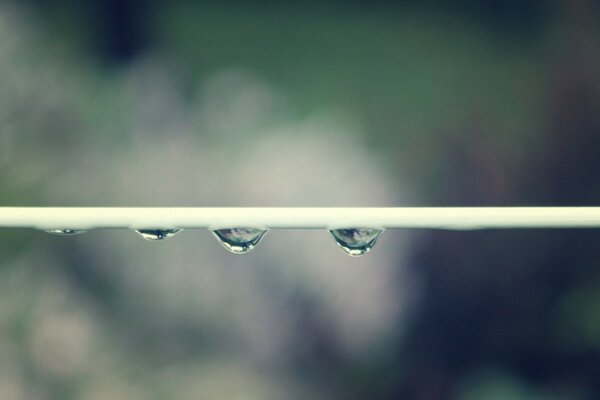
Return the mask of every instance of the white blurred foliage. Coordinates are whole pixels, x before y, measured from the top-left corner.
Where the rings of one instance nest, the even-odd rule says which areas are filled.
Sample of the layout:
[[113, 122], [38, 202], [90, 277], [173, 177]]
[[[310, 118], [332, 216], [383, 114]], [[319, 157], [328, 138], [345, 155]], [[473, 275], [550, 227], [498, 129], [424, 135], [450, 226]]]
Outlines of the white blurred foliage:
[[[93, 373], [92, 361], [93, 357], [93, 344], [94, 331], [99, 328], [95, 325], [93, 309], [86, 304], [82, 304], [80, 295], [69, 288], [64, 280], [53, 277], [47, 277], [48, 282], [41, 286], [38, 291], [39, 299], [32, 316], [33, 327], [30, 345], [30, 353], [34, 364], [44, 375], [48, 375], [53, 379], [71, 379], [80, 375]], [[43, 262], [36, 262], [37, 266]]]
[[[279, 114], [269, 118], [267, 110], [274, 111], [275, 100], [284, 98], [265, 83], [248, 73], [227, 71], [214, 77], [201, 87], [197, 102], [173, 113], [177, 120], [157, 125], [146, 124], [134, 111], [134, 119], [142, 124], [147, 141], [136, 137], [135, 147], [110, 163], [109, 167], [115, 188], [113, 192], [121, 194], [132, 204], [211, 205], [236, 206], [369, 206], [397, 204], [396, 184], [365, 148], [355, 127], [332, 115], [318, 116], [305, 121], [281, 123]], [[191, 251], [189, 241], [170, 242], [168, 251], [135, 251], [132, 258], [140, 261], [125, 265], [151, 265], [161, 270], [152, 275], [164, 282], [164, 301], [178, 304], [170, 311], [176, 316], [184, 310], [191, 314], [187, 318], [201, 317], [203, 309], [211, 319], [220, 312], [229, 319], [230, 328], [244, 337], [250, 351], [261, 357], [284, 357], [297, 340], [302, 328], [287, 316], [288, 307], [300, 285], [308, 285], [306, 289], [318, 299], [325, 323], [334, 325], [339, 339], [347, 352], [361, 351], [396, 324], [404, 296], [396, 293], [405, 244], [386, 242], [385, 236], [373, 252], [360, 259], [350, 259], [340, 252], [327, 233], [320, 231], [293, 232], [275, 231], [266, 236], [263, 243], [250, 255], [236, 257], [218, 249], [207, 235], [199, 238]], [[154, 72], [142, 71], [147, 80], [140, 83], [141, 75], [130, 75], [143, 94], [137, 95], [143, 113], [168, 119], [160, 107], [153, 109], [147, 107], [166, 103], [147, 96], [177, 98], [174, 87], [166, 88], [169, 72], [161, 69], [160, 62]], [[264, 270], [282, 287], [274, 291], [265, 291], [257, 268]], [[245, 104], [261, 115], [252, 118], [245, 109], [241, 116], [235, 114]], [[165, 125], [190, 128], [164, 134]], [[194, 232], [185, 232], [177, 239], [198, 234]], [[119, 244], [130, 246], [130, 240], [119, 239]], [[231, 302], [232, 309], [223, 309], [223, 302]], [[150, 89], [155, 82], [159, 82], [156, 90]], [[137, 135], [143, 128], [133, 127]]]
[[[89, 87], [77, 87], [78, 78], [41, 50], [41, 59], [48, 62], [34, 63], [24, 55], [22, 32], [11, 8], [0, 7], [0, 165], [16, 185], [39, 185], [46, 205], [297, 206], [391, 206], [401, 201], [398, 185], [368, 149], [364, 137], [368, 137], [351, 118], [324, 110], [307, 119], [294, 119], [287, 97], [250, 72], [239, 69], [224, 70], [190, 91], [188, 77], [159, 53], [146, 57], [129, 67], [113, 84], [115, 100], [124, 107], [118, 116], [110, 114], [110, 104], [103, 104]], [[35, 371], [50, 381], [82, 379], [81, 398], [147, 398], [144, 389], [116, 372], [121, 361], [118, 348], [111, 348], [110, 329], [83, 299], [86, 294], [74, 292], [62, 276], [43, 281], [65, 261], [52, 250], [52, 240], [70, 241], [125, 293], [122, 306], [132, 319], [168, 337], [181, 326], [207, 330], [227, 360], [213, 365], [210, 359], [197, 359], [193, 370], [184, 365], [158, 371], [153, 384], [170, 398], [285, 398], [294, 382], [277, 382], [258, 376], [251, 366], [284, 367], [312, 345], [306, 320], [329, 331], [341, 354], [359, 358], [397, 325], [412, 294], [411, 281], [402, 267], [407, 243], [402, 236], [387, 231], [371, 253], [355, 260], [342, 253], [326, 231], [275, 231], [268, 234], [258, 248], [243, 256], [228, 254], [206, 231], [187, 231], [163, 243], [145, 242], [132, 232], [98, 231], [76, 238], [38, 239], [16, 265], [26, 278], [12, 295], [23, 295], [26, 307], [15, 302], [0, 303], [0, 326], [14, 323], [13, 312], [21, 313], [31, 320], [29, 341], [14, 346], [28, 354]], [[128, 133], [114, 144], [115, 137], [104, 139], [94, 132], [94, 124], [72, 104], [87, 97], [111, 123]], [[0, 371], [0, 383], [10, 379], [9, 398], [29, 398], [30, 394], [13, 375], [19, 375], [18, 367]], [[22, 355], [0, 352], [0, 366]], [[177, 335], [160, 346], [177, 348]], [[15, 340], [0, 334], [0, 344]], [[42, 276], [40, 285], [32, 276]], [[240, 395], [241, 386], [249, 391]]]
[[[320, 397], [317, 393], [292, 382], [284, 382], [281, 378], [260, 372], [253, 365], [249, 365], [242, 360], [213, 360], [213, 362], [194, 368], [171, 367], [164, 370], [159, 378], [164, 384], [164, 392], [166, 397], [179, 396], [178, 399], [184, 400], [205, 399], [233, 399], [256, 400], [297, 399], [316, 398]], [[282, 389], [288, 385], [287, 391]], [[187, 388], [182, 393], [181, 388]]]

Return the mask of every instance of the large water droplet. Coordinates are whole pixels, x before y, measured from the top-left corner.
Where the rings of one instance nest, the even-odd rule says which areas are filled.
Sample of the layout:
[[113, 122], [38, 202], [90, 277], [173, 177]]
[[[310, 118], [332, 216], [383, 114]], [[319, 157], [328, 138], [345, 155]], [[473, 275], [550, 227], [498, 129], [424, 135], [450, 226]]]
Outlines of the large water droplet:
[[221, 229], [213, 230], [212, 232], [221, 244], [228, 250], [233, 253], [242, 254], [240, 253], [245, 253], [253, 249], [260, 241], [267, 231], [267, 230], [256, 228], [228, 228], [226, 229]]
[[172, 237], [181, 232], [181, 229], [138, 229], [134, 231], [145, 239], [150, 240], [161, 240], [166, 239]]
[[365, 228], [349, 228], [345, 229], [334, 229], [330, 231], [336, 242], [342, 249], [344, 251], [351, 256], [360, 256], [370, 251], [375, 244], [379, 236], [383, 231], [383, 229]]
[[76, 229], [50, 229], [45, 231], [48, 233], [65, 236], [81, 234], [86, 232], [86, 230]]

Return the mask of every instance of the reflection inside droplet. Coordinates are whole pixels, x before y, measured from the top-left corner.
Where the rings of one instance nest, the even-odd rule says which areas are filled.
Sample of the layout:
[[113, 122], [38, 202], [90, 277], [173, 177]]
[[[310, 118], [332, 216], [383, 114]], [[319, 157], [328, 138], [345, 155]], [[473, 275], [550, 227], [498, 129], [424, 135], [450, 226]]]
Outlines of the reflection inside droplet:
[[383, 231], [383, 229], [365, 228], [349, 228], [345, 229], [334, 229], [330, 231], [336, 242], [342, 249], [344, 251], [351, 256], [360, 256], [370, 251], [375, 244], [379, 236]]
[[86, 232], [86, 230], [76, 229], [50, 229], [45, 231], [48, 233], [65, 236], [81, 234]]
[[181, 229], [138, 229], [134, 231], [147, 240], [161, 240], [166, 239], [172, 237], [181, 232]]
[[228, 250], [233, 253], [242, 254], [240, 253], [245, 253], [253, 249], [260, 241], [267, 231], [267, 230], [255, 228], [228, 228], [226, 229], [221, 229], [213, 230], [212, 232], [221, 244]]

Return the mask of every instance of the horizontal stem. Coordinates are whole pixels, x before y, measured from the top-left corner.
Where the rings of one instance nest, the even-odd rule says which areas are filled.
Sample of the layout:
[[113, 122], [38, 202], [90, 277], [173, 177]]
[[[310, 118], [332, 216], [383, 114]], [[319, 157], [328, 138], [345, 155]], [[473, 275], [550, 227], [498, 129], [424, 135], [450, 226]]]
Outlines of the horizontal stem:
[[303, 208], [179, 207], [171, 208], [147, 207], [0, 207], [0, 227], [25, 227], [43, 229], [144, 228], [223, 228], [246, 227], [273, 228], [304, 228], [308, 229], [365, 227], [382, 228], [430, 228], [453, 229], [516, 228], [552, 228], [600, 227], [600, 207], [391, 207], [369, 208]]

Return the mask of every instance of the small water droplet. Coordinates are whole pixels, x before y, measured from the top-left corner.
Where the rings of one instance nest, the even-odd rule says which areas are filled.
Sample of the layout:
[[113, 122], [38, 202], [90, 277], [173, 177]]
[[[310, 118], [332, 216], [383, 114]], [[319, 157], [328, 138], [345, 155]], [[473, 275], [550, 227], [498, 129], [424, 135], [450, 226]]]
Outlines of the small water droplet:
[[256, 228], [229, 228], [225, 229], [221, 229], [213, 230], [212, 232], [221, 244], [230, 252], [240, 254], [245, 253], [253, 249], [257, 245], [268, 230]]
[[379, 236], [383, 231], [383, 229], [365, 228], [349, 228], [345, 229], [334, 229], [330, 231], [336, 242], [342, 249], [345, 252], [351, 256], [360, 256], [370, 251], [375, 244]]
[[45, 231], [48, 233], [65, 236], [81, 234], [86, 232], [86, 230], [76, 229], [50, 229]]
[[165, 239], [170, 238], [181, 232], [181, 229], [138, 229], [134, 231], [147, 240], [161, 240]]

